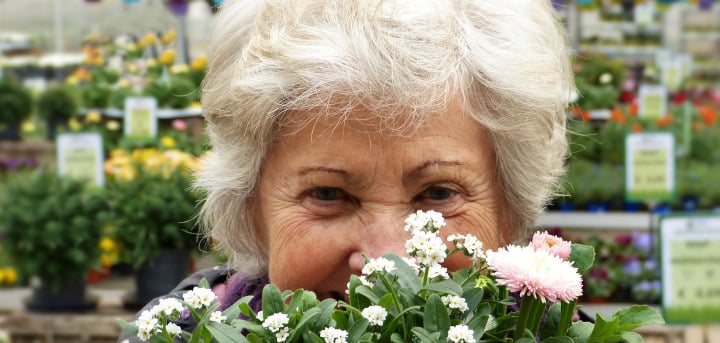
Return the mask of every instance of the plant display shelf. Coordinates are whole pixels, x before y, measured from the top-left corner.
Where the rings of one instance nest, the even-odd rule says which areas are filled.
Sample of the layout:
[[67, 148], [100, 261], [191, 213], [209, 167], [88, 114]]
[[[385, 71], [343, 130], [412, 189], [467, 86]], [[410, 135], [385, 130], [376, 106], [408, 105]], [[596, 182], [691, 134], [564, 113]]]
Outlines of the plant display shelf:
[[566, 228], [576, 230], [606, 230], [626, 231], [630, 230], [643, 231], [648, 231], [651, 227], [651, 218], [657, 218], [648, 212], [581, 212], [550, 212], [546, 213], [540, 217], [536, 224], [537, 226], [546, 228], [557, 227]]

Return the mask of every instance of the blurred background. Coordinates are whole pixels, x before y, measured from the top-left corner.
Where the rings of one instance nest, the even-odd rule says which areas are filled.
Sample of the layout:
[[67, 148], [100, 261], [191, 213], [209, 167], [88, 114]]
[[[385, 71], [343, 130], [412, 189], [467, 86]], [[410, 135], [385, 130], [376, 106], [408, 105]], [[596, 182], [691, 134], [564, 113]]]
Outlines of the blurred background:
[[[112, 342], [120, 330], [115, 318], [129, 318], [148, 300], [167, 291], [192, 271], [223, 263], [225, 257], [212, 251], [211, 243], [200, 241], [193, 219], [202, 195], [187, 190], [193, 173], [209, 148], [203, 130], [200, 84], [204, 76], [208, 38], [220, 0], [0, 0], [0, 315], [0, 342]], [[571, 152], [566, 180], [537, 227], [596, 247], [596, 266], [585, 275], [583, 305], [587, 313], [609, 313], [626, 303], [647, 303], [663, 311], [670, 324], [642, 329], [645, 340], [663, 342], [716, 342], [720, 334], [713, 324], [720, 321], [720, 271], [715, 257], [720, 247], [720, 124], [716, 123], [720, 102], [720, 2], [712, 0], [552, 0], [552, 4], [568, 35], [578, 91], [567, 113]], [[684, 229], [668, 235], [669, 218], [680, 218]], [[674, 263], [676, 256], [706, 256], [689, 264]], [[686, 239], [690, 227], [702, 227], [703, 233]]]

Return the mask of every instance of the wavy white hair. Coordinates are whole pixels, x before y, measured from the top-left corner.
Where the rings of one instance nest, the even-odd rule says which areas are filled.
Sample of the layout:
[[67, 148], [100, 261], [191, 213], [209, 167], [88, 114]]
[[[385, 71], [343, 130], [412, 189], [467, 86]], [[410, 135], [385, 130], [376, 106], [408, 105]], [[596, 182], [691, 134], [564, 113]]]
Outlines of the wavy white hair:
[[487, 129], [491, 137], [497, 162], [497, 176], [513, 228], [519, 233], [531, 226], [544, 208], [558, 179], [564, 172], [563, 161], [567, 152], [565, 133], [565, 111], [569, 95], [574, 88], [566, 39], [548, 0], [254, 0], [226, 0], [219, 12], [210, 44], [208, 73], [203, 84], [203, 105], [213, 151], [198, 174], [196, 185], [208, 193], [201, 212], [201, 219], [220, 249], [230, 254], [231, 265], [249, 276], [265, 272], [267, 257], [256, 237], [251, 209], [262, 160], [274, 138], [279, 121], [289, 112], [311, 110], [321, 115], [336, 115], [341, 122], [359, 105], [375, 113], [384, 122], [381, 129], [396, 132], [421, 125], [426, 114], [446, 107], [450, 100], [459, 99], [464, 111]]

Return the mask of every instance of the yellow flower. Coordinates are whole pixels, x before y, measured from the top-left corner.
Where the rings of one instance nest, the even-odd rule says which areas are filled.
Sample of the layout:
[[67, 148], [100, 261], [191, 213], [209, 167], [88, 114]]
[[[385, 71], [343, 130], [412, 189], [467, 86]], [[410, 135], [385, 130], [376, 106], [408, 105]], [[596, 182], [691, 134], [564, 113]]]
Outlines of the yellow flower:
[[138, 46], [134, 43], [128, 43], [126, 47], [127, 50], [131, 52], [133, 52], [137, 50], [138, 48]]
[[175, 51], [171, 49], [167, 49], [169, 50], [165, 50], [159, 58], [158, 60], [160, 64], [166, 65], [170, 65], [174, 62], [175, 58]]
[[76, 76], [71, 75], [66, 78], [66, 83], [69, 85], [75, 85], [79, 82]]
[[188, 66], [185, 64], [175, 64], [170, 68], [170, 72], [173, 74], [183, 74], [188, 72], [189, 70]]
[[35, 123], [31, 120], [27, 120], [21, 123], [21, 132], [25, 134], [31, 134], [35, 132], [36, 131], [36, 127]]
[[11, 285], [17, 282], [17, 274], [15, 270], [11, 267], [6, 267], [4, 268], [0, 268], [0, 285], [3, 284]]
[[145, 45], [150, 45], [155, 43], [156, 41], [156, 35], [152, 33], [149, 33], [144, 36], [143, 40], [145, 43]]
[[200, 101], [194, 101], [188, 106], [191, 108], [201, 108], [202, 106]]
[[114, 240], [108, 237], [103, 237], [99, 243], [99, 245], [100, 249], [106, 252], [109, 252], [117, 250], [117, 246]]
[[116, 252], [110, 252], [108, 253], [102, 253], [100, 257], [102, 266], [106, 268], [112, 266], [118, 259], [118, 253]]
[[193, 70], [200, 71], [205, 69], [206, 68], [207, 60], [207, 56], [202, 55], [204, 56], [199, 56], [192, 61], [191, 65], [191, 69]]
[[157, 60], [153, 58], [150, 58], [146, 60], [146, 66], [149, 68], [153, 68], [157, 66]]
[[97, 123], [101, 122], [102, 118], [102, 115], [97, 111], [91, 111], [87, 113], [85, 117], [85, 121], [88, 123]]
[[131, 64], [127, 66], [128, 72], [132, 74], [137, 74], [139, 70], [138, 71], [138, 67], [133, 64]]
[[175, 30], [169, 30], [164, 36], [163, 34], [162, 40], [163, 44], [168, 44], [176, 38], [176, 34]]
[[118, 121], [114, 120], [111, 120], [106, 123], [106, 129], [110, 131], [116, 131], [120, 129], [120, 124]]
[[160, 141], [161, 146], [165, 147], [167, 149], [172, 149], [176, 146], [176, 142], [174, 138], [169, 136], [163, 136]]
[[130, 81], [124, 78], [123, 78], [118, 81], [117, 86], [120, 88], [128, 88], [131, 86]]
[[68, 125], [71, 131], [78, 131], [82, 130], [83, 127], [81, 123], [75, 118], [71, 118], [68, 122]]

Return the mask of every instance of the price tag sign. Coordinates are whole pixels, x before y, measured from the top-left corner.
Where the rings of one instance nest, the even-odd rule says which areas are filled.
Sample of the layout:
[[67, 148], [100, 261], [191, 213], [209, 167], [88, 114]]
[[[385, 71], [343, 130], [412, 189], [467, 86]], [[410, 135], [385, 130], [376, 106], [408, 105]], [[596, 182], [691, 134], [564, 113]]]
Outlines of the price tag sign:
[[638, 92], [638, 114], [642, 119], [656, 120], [666, 115], [667, 101], [667, 90], [664, 86], [654, 85], [641, 85]]
[[659, 233], [660, 237], [661, 261], [662, 307], [665, 320], [669, 323], [720, 322], [720, 214], [707, 213], [688, 216], [672, 215], [661, 217]]
[[59, 170], [60, 175], [88, 180], [91, 185], [104, 186], [103, 159], [103, 149], [102, 138], [99, 133], [65, 133], [58, 135], [56, 143], [58, 172]]
[[128, 97], [125, 101], [124, 122], [124, 134], [129, 137], [136, 139], [146, 139], [148, 140], [155, 139], [157, 134], [157, 102], [155, 98], [149, 97]]
[[626, 136], [626, 148], [625, 153], [626, 173], [625, 177], [626, 197], [628, 201], [664, 201], [673, 199], [675, 187], [675, 139], [671, 133], [659, 132], [655, 133], [634, 133]]
[[685, 77], [684, 72], [683, 61], [678, 58], [673, 58], [673, 59], [666, 61], [662, 68], [662, 82], [665, 87], [670, 90], [675, 90], [679, 89], [684, 78]]
[[655, 13], [655, 9], [654, 2], [646, 2], [642, 3], [637, 3], [634, 8], [634, 19], [635, 23], [639, 26], [648, 26], [652, 24], [654, 20]]

